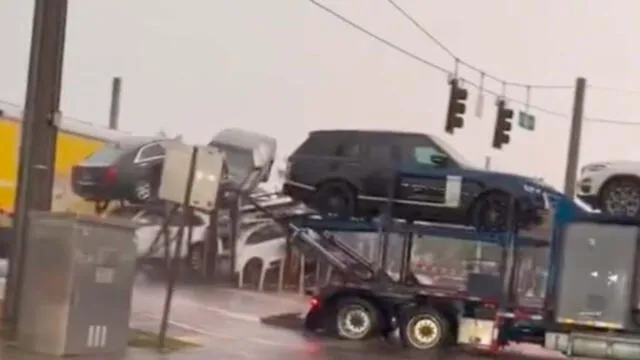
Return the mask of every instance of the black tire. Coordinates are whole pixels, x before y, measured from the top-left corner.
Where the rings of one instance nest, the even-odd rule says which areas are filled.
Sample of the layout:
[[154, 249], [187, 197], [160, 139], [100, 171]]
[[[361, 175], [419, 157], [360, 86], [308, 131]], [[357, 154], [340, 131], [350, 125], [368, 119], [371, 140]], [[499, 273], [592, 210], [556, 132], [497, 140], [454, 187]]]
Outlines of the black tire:
[[399, 316], [400, 337], [404, 345], [413, 349], [424, 351], [440, 349], [445, 347], [450, 343], [451, 337], [451, 325], [445, 316], [435, 309], [430, 307], [423, 306], [404, 309]]
[[128, 200], [133, 204], [137, 205], [146, 203], [152, 200], [155, 196], [156, 192], [155, 188], [151, 182], [145, 179], [140, 179], [134, 183], [131, 192], [130, 198]]
[[252, 258], [247, 262], [242, 270], [244, 275], [243, 278], [245, 284], [250, 284], [257, 289], [259, 286], [260, 277], [262, 269], [263, 264], [261, 259], [256, 258]]
[[472, 224], [478, 231], [506, 231], [509, 212], [509, 195], [503, 192], [494, 191], [480, 197], [473, 206], [472, 217]]
[[365, 340], [379, 333], [380, 333], [381, 313], [379, 309], [371, 302], [360, 297], [350, 297], [338, 301], [335, 305], [334, 310], [335, 316], [331, 316], [329, 320], [333, 323], [329, 328], [333, 334], [340, 339], [354, 341], [360, 341]]
[[201, 272], [204, 264], [204, 252], [205, 250], [204, 245], [201, 241], [190, 246], [186, 260], [188, 269], [193, 272]]
[[96, 201], [94, 204], [94, 210], [97, 216], [98, 215], [102, 215], [108, 208], [110, 204], [110, 201], [108, 200], [104, 201]]
[[609, 215], [627, 216], [636, 218], [640, 218], [640, 179], [628, 177], [629, 178], [620, 178], [611, 180], [605, 184], [600, 193], [599, 206], [601, 211]]
[[344, 217], [351, 217], [355, 215], [356, 209], [356, 195], [352, 188], [345, 183], [339, 182], [328, 182], [318, 187], [313, 197], [312, 206], [317, 210], [323, 213]]

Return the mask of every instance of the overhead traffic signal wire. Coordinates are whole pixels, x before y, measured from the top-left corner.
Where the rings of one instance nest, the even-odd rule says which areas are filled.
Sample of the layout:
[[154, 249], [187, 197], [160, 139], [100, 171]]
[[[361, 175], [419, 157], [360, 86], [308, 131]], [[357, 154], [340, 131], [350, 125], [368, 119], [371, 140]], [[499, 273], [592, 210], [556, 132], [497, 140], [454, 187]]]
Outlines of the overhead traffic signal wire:
[[478, 72], [480, 75], [506, 85], [514, 87], [518, 87], [532, 89], [573, 89], [574, 85], [556, 85], [534, 84], [528, 84], [509, 81], [490, 74], [483, 70], [463, 60], [458, 56], [434, 35], [423, 26], [402, 7], [393, 0], [386, 0], [392, 6], [404, 17], [408, 20], [419, 30], [425, 35], [430, 38], [433, 42], [450, 56], [453, 58], [456, 63], [461, 64], [474, 71]]
[[[349, 19], [339, 13], [316, 0], [308, 0], [314, 5], [348, 25], [404, 55], [441, 72], [448, 75], [453, 75], [451, 71], [442, 66], [438, 65], [431, 61], [427, 60], [420, 56], [378, 35]], [[485, 87], [470, 81], [466, 79], [462, 79], [464, 83], [475, 88], [484, 93], [503, 98], [524, 105], [528, 105], [530, 109], [534, 109], [549, 115], [565, 118], [569, 118], [569, 116], [560, 112], [533, 105], [519, 100], [503, 96], [503, 94], [490, 90]]]
[[[432, 68], [451, 76], [454, 73], [444, 67], [436, 64], [378, 35], [349, 19], [332, 9], [320, 3], [316, 0], [308, 0], [314, 5], [348, 25], [404, 55]], [[528, 103], [528, 102], [504, 96], [499, 92], [490, 90], [485, 87], [466, 79], [462, 79], [465, 84], [475, 88], [479, 91], [489, 94], [498, 98], [502, 98], [524, 106], [528, 106], [528, 108], [548, 115], [565, 119], [570, 119], [569, 115], [565, 113]], [[585, 117], [585, 121], [600, 123], [606, 123], [618, 125], [640, 126], [640, 123], [606, 119]], [[521, 86], [527, 84], [511, 83], [505, 83], [502, 85]], [[597, 89], [604, 90], [609, 89], [613, 91], [618, 89], [592, 87]], [[573, 88], [573, 86], [563, 87], [550, 87], [555, 89], [568, 88]]]
[[374, 39], [399, 52], [415, 60], [431, 67], [449, 75], [450, 71], [445, 68], [423, 58], [376, 34], [356, 23], [330, 8], [314, 0], [308, 0], [313, 4], [328, 13], [345, 23], [354, 28]]

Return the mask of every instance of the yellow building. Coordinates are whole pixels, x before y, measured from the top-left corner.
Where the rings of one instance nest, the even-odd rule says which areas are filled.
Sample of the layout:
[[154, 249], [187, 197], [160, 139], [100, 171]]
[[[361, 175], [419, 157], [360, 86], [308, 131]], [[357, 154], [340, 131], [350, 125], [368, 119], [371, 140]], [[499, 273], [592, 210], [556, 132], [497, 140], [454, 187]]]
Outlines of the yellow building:
[[[93, 211], [93, 205], [86, 202], [74, 195], [71, 190], [70, 178], [72, 166], [76, 164], [109, 142], [117, 141], [130, 134], [125, 132], [102, 128], [92, 124], [70, 119], [64, 119], [61, 124], [57, 144], [55, 166], [55, 182], [53, 192], [53, 211], [71, 211], [78, 212]], [[14, 203], [17, 184], [17, 170], [18, 170], [21, 121], [18, 117], [0, 115], [0, 214], [11, 214], [14, 210]], [[0, 219], [0, 227], [7, 225]]]

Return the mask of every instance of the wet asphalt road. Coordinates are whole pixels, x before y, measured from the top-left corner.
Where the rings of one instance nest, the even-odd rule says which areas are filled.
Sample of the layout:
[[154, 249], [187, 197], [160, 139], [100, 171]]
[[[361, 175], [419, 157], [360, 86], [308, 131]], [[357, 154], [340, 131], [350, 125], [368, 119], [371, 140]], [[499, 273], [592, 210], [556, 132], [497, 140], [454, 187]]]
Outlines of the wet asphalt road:
[[[268, 294], [208, 285], [179, 284], [176, 290], [171, 311], [170, 333], [177, 333], [201, 344], [202, 348], [163, 356], [150, 350], [131, 349], [126, 359], [145, 360], [167, 360], [254, 359], [274, 360], [303, 359], [321, 360], [342, 359], [367, 359], [371, 360], [394, 359], [430, 359], [473, 360], [483, 358], [461, 353], [443, 353], [439, 354], [414, 352], [401, 348], [398, 343], [375, 340], [366, 343], [350, 342], [324, 338], [299, 331], [268, 326], [261, 323], [261, 317], [296, 311], [304, 312], [307, 307], [306, 300], [299, 295]], [[134, 293], [132, 319], [152, 319], [157, 322], [161, 316], [165, 293], [165, 283], [142, 279], [137, 282]], [[39, 360], [44, 358], [0, 348], [0, 358], [4, 360]], [[525, 356], [511, 355], [507, 358], [519, 359]], [[86, 359], [113, 359], [102, 357]]]
[[[296, 311], [303, 312], [307, 310], [307, 300], [297, 295], [290, 294], [284, 295], [259, 293], [251, 291], [200, 285], [179, 285], [175, 294], [171, 316], [172, 325], [189, 330], [204, 343], [204, 347], [200, 352], [223, 359], [312, 359], [319, 360], [342, 359], [441, 359], [474, 360], [480, 357], [458, 352], [454, 353], [428, 354], [403, 349], [397, 342], [386, 342], [382, 340], [374, 340], [365, 343], [343, 341], [321, 337], [294, 330], [274, 327], [262, 324], [260, 318], [266, 316]], [[134, 309], [145, 314], [160, 314], [165, 289], [163, 284], [141, 282], [137, 285], [134, 297]], [[530, 346], [514, 348], [509, 358], [526, 358], [517, 354], [525, 351], [529, 354], [558, 357], [555, 353], [541, 352], [539, 348]]]

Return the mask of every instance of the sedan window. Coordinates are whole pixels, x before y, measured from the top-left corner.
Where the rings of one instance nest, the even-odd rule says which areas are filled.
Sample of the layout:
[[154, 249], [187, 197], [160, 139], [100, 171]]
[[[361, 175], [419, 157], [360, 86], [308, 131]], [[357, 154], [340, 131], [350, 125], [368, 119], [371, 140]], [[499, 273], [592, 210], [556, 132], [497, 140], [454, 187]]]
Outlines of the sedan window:
[[115, 145], [109, 145], [104, 148], [95, 152], [86, 158], [83, 162], [83, 164], [92, 165], [109, 165], [114, 163], [127, 151]]
[[279, 238], [285, 236], [285, 232], [278, 226], [274, 224], [268, 224], [252, 233], [247, 239], [246, 244], [258, 244], [267, 241]]
[[163, 146], [159, 143], [152, 143], [144, 146], [140, 149], [136, 157], [135, 162], [141, 162], [146, 161], [163, 158], [165, 155], [165, 150]]

